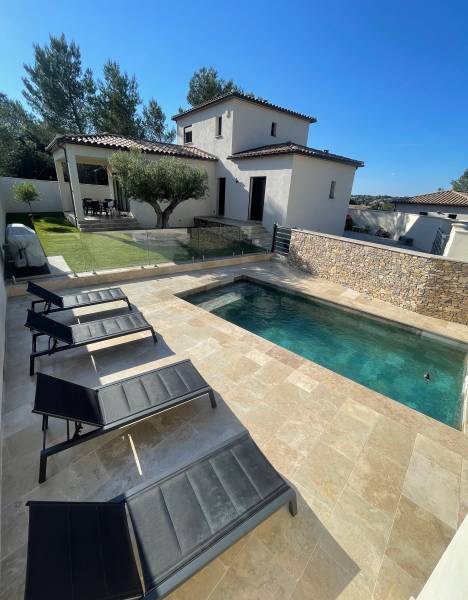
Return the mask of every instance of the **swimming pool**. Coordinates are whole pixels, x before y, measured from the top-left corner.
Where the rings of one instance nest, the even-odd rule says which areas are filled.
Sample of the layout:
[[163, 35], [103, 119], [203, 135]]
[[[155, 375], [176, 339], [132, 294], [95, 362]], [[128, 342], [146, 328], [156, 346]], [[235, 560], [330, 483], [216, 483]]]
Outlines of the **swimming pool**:
[[453, 427], [460, 429], [462, 425], [463, 407], [462, 394], [466, 354], [462, 350], [435, 339], [422, 336], [417, 332], [368, 317], [361, 313], [348, 311], [335, 306], [286, 292], [278, 288], [249, 281], [239, 281], [231, 284], [184, 296], [184, 299], [220, 317], [338, 373]]

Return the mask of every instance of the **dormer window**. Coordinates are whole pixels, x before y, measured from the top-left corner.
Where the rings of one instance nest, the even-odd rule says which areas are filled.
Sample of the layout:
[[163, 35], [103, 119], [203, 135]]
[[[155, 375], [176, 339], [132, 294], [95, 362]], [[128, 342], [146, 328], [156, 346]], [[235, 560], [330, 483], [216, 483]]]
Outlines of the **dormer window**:
[[276, 137], [277, 133], [277, 124], [276, 122], [272, 122], [271, 125], [271, 135], [272, 137]]
[[335, 191], [336, 181], [332, 180], [334, 181], [331, 181], [329, 196], [330, 199], [334, 199], [335, 195]]
[[192, 143], [192, 125], [191, 125], [184, 127], [184, 142], [185, 144]]
[[216, 116], [216, 137], [221, 137], [222, 135], [222, 116], [218, 116], [217, 118]]

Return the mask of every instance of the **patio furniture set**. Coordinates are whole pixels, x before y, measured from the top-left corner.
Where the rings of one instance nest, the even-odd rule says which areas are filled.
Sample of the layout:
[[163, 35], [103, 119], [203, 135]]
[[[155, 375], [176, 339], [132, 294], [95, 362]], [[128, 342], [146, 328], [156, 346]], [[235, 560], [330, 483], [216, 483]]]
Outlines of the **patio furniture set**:
[[[292, 516], [297, 514], [296, 493], [269, 462], [246, 431], [213, 448], [205, 455], [158, 479], [150, 480], [107, 502], [69, 502], [29, 501], [29, 529], [25, 599], [73, 600], [159, 599], [167, 595], [286, 503]], [[216, 400], [214, 392], [190, 360], [184, 360], [93, 389], [43, 373], [38, 373], [33, 412], [42, 415], [43, 446], [40, 456], [39, 483], [45, 482], [48, 457], [116, 429], [122, 428], [206, 395], [215, 410]], [[150, 331], [156, 343], [157, 334], [141, 313], [133, 311], [127, 296], [118, 288], [80, 294], [60, 295], [30, 282], [27, 290], [40, 299], [32, 302], [25, 324], [32, 332], [31, 375], [36, 357], [143, 331]], [[117, 301], [127, 302], [128, 314], [67, 326], [50, 317], [50, 313]], [[49, 417], [66, 420], [66, 440], [46, 448]], [[48, 336], [48, 350], [37, 351], [38, 336]], [[74, 432], [70, 437], [70, 423], [74, 424]], [[84, 426], [92, 428], [83, 433]]]
[[90, 213], [94, 216], [97, 215], [106, 214], [106, 216], [113, 216], [115, 212], [115, 203], [113, 199], [105, 199], [101, 201], [90, 198], [83, 198], [83, 208], [86, 215]]

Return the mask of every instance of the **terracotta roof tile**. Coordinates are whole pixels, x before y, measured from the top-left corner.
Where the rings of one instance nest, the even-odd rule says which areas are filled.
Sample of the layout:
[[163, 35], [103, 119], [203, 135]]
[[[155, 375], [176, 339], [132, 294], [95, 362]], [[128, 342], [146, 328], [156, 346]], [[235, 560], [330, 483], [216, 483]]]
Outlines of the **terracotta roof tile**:
[[459, 192], [452, 190], [447, 190], [445, 191], [440, 191], [416, 196], [405, 199], [397, 200], [393, 201], [396, 203], [413, 204], [428, 204], [439, 205], [462, 206], [468, 206], [468, 192]]
[[329, 152], [325, 150], [320, 150], [300, 145], [289, 141], [283, 143], [268, 145], [235, 153], [227, 158], [234, 160], [266, 157], [278, 155], [293, 154], [297, 154], [315, 158], [348, 164], [358, 167], [364, 166], [364, 163], [361, 161], [338, 155]]
[[141, 140], [115, 134], [103, 133], [101, 134], [73, 134], [56, 136], [52, 142], [47, 146], [46, 150], [51, 153], [60, 145], [65, 143], [121, 150], [137, 149], [147, 153], [198, 159], [213, 160], [218, 160], [215, 156], [193, 146], [183, 146], [174, 144]]
[[208, 106], [219, 103], [231, 98], [236, 98], [284, 113], [307, 121], [313, 123], [317, 121], [315, 117], [307, 115], [276, 105], [265, 100], [259, 99], [253, 96], [239, 92], [232, 92], [230, 93], [224, 94], [194, 107], [172, 116], [172, 119], [176, 121], [180, 118], [203, 109]]

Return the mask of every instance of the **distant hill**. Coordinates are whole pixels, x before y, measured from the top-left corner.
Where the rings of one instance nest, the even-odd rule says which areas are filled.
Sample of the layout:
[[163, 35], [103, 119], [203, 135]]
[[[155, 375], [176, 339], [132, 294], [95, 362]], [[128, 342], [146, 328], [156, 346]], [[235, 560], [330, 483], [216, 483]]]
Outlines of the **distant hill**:
[[350, 205], [364, 205], [375, 210], [393, 210], [394, 206], [393, 202], [396, 200], [405, 200], [409, 197], [401, 197], [386, 195], [351, 195], [350, 201]]

